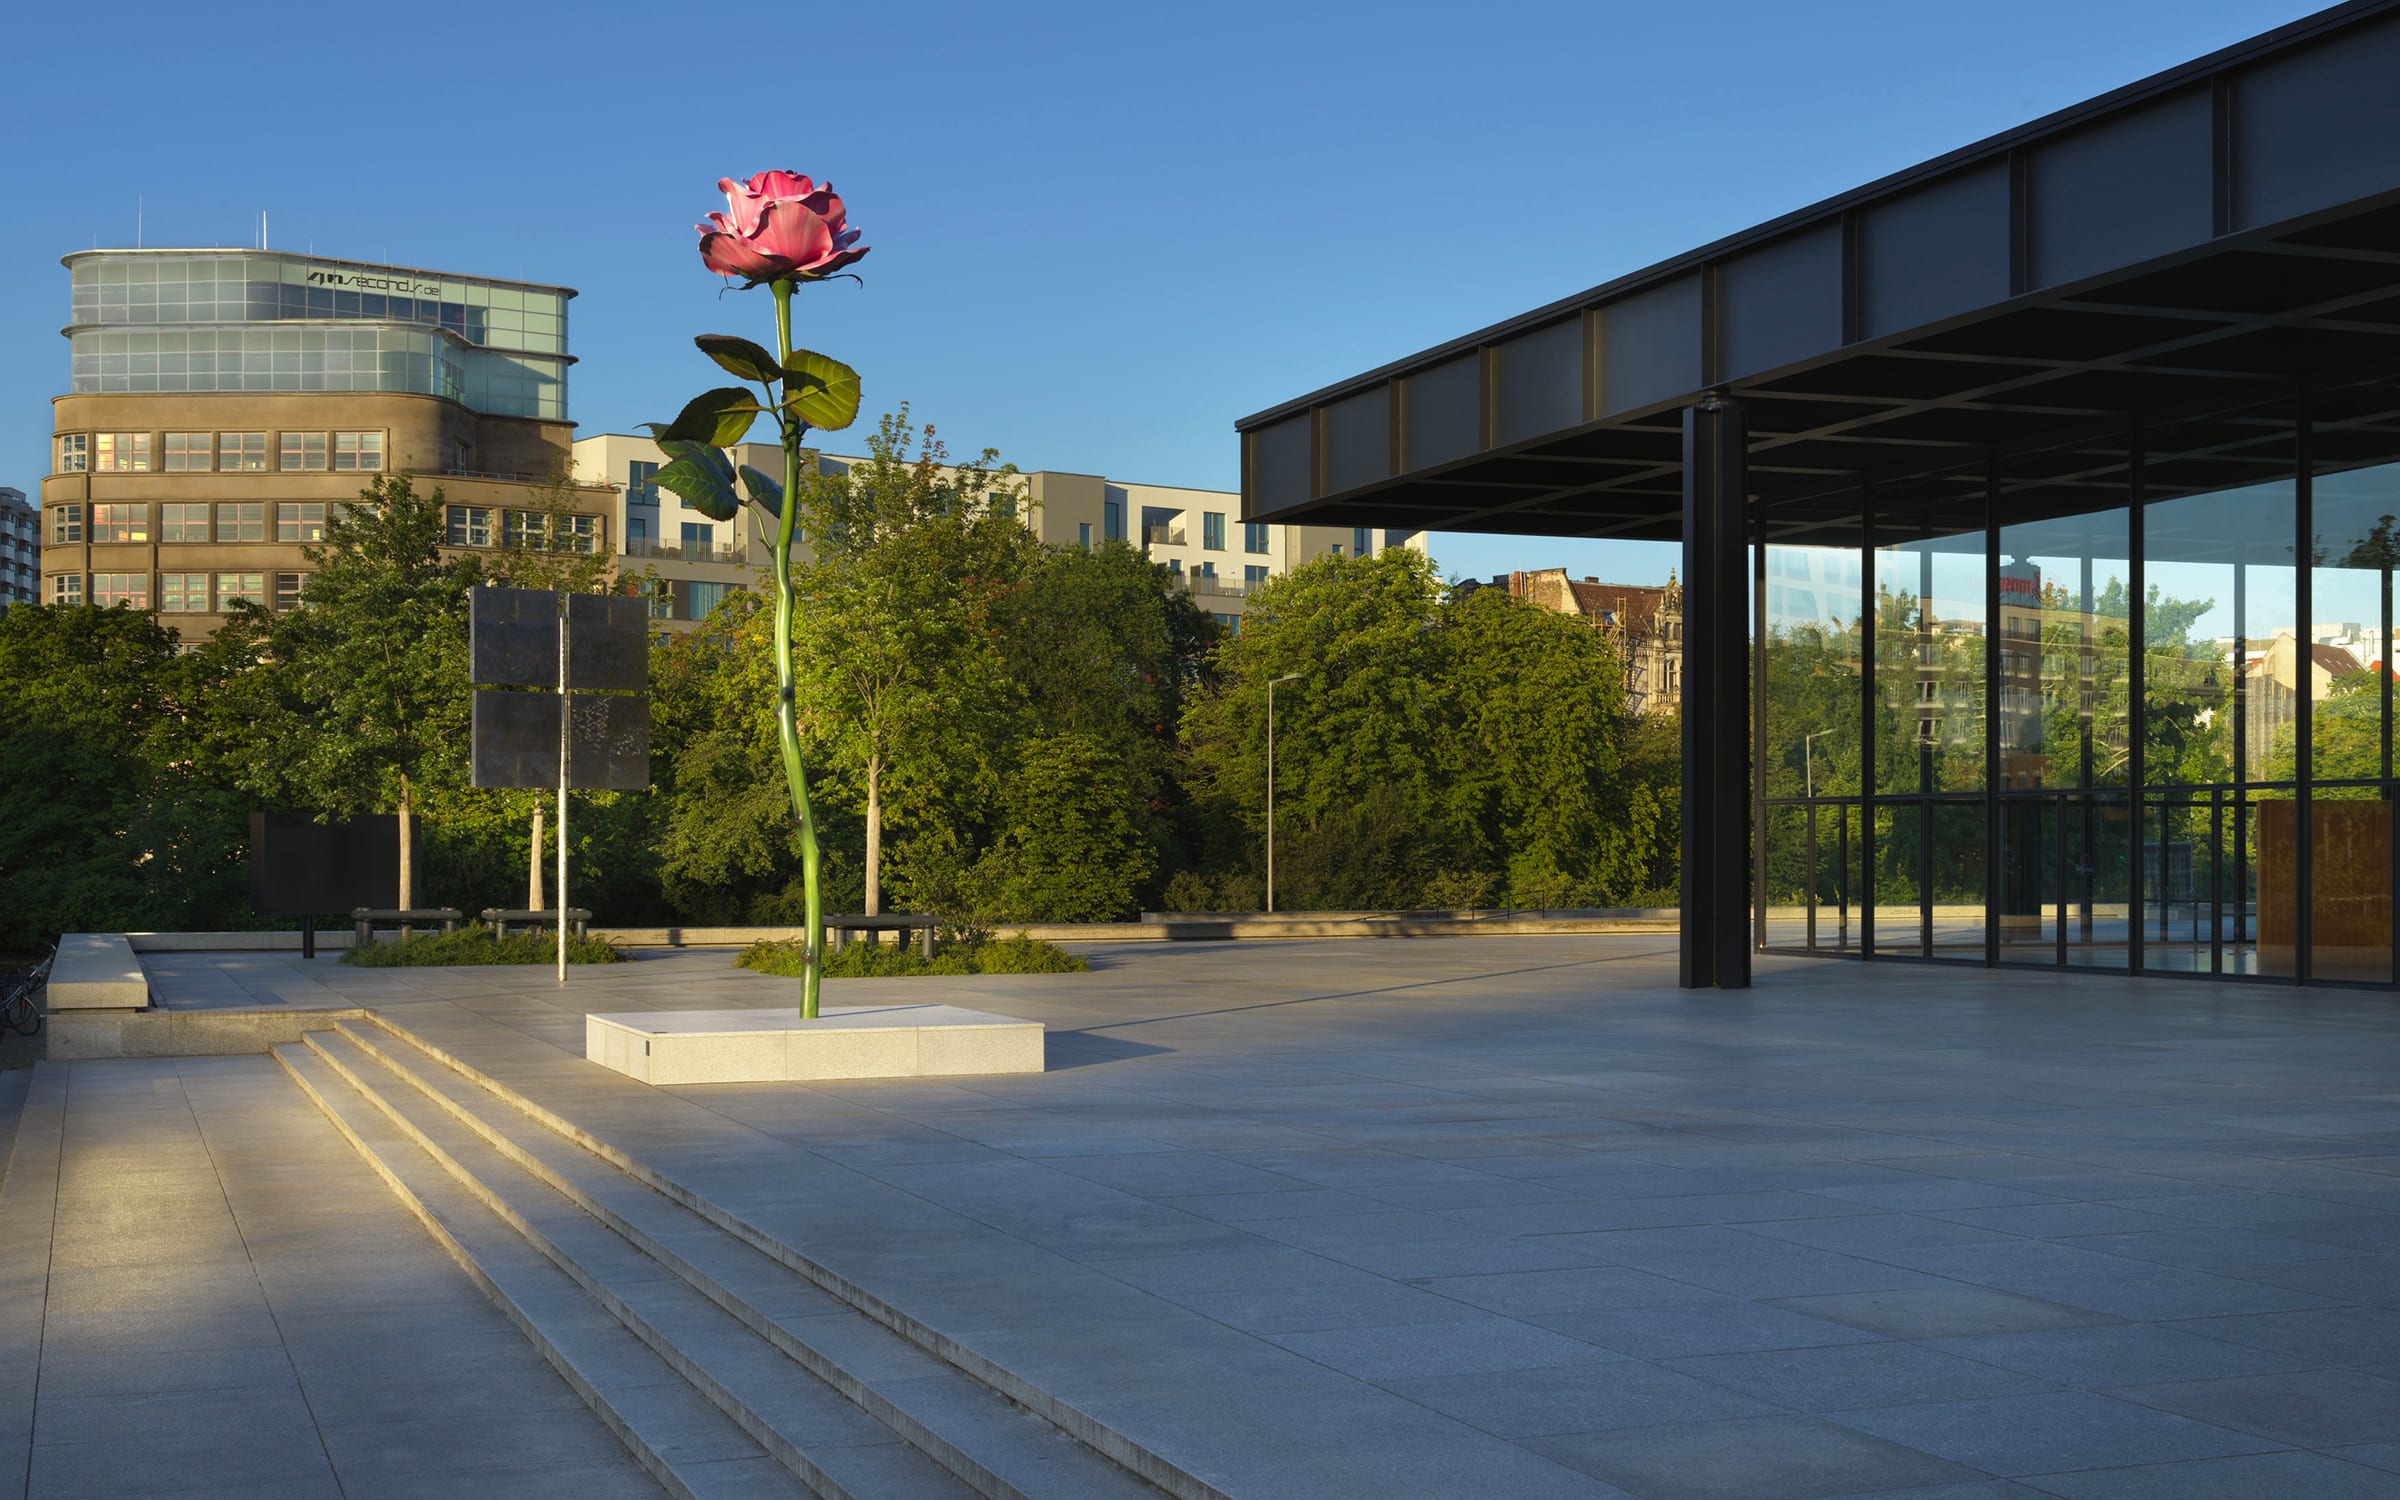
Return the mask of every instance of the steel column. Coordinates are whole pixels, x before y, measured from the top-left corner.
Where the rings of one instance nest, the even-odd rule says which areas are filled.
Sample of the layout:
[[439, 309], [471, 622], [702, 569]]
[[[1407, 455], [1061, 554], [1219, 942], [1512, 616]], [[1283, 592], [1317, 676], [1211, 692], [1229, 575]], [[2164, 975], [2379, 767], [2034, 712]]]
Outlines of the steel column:
[[1746, 426], [1742, 409], [1717, 392], [1684, 411], [1683, 504], [1684, 671], [1681, 690], [1683, 786], [1680, 952], [1680, 983], [1685, 988], [1747, 988], [1750, 981], [1747, 880], [1749, 748], [1747, 728]]

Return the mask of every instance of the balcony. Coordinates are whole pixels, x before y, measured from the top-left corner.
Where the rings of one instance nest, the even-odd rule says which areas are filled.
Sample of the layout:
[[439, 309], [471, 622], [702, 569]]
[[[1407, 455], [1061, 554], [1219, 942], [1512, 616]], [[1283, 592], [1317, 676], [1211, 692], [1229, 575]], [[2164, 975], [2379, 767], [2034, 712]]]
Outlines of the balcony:
[[624, 542], [620, 549], [621, 555], [632, 558], [744, 565], [748, 560], [743, 548], [735, 546], [702, 547], [643, 540]]
[[1249, 586], [1241, 581], [1203, 576], [1195, 573], [1182, 576], [1189, 592], [1198, 597], [1244, 598], [1249, 590]]
[[1184, 546], [1186, 541], [1186, 530], [1182, 526], [1160, 525], [1146, 526], [1143, 531], [1144, 545]]

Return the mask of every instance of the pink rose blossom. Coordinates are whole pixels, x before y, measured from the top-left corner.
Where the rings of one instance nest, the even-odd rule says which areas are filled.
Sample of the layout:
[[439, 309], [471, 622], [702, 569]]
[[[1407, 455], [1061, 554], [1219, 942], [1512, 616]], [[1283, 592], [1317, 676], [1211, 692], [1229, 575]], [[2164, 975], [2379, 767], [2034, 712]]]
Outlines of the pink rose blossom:
[[829, 184], [819, 186], [806, 176], [783, 171], [754, 174], [745, 184], [722, 178], [717, 186], [726, 193], [730, 212], [711, 212], [708, 223], [697, 226], [700, 251], [708, 268], [721, 274], [742, 276], [751, 282], [823, 278], [841, 270], [864, 256], [870, 248], [857, 243], [862, 232], [846, 225], [846, 209]]

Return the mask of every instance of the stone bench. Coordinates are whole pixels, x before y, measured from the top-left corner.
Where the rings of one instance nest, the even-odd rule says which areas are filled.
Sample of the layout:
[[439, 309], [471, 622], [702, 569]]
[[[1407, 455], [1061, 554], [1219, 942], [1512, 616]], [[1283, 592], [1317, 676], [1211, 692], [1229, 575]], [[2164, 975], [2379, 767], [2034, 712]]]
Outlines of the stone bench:
[[829, 952], [837, 952], [855, 935], [865, 935], [872, 938], [886, 931], [898, 933], [901, 944], [906, 945], [912, 933], [916, 935], [922, 956], [929, 961], [933, 958], [936, 931], [941, 919], [927, 914], [885, 913], [873, 915], [831, 915], [823, 918]]
[[[491, 927], [497, 936], [506, 937], [512, 926], [535, 931], [556, 931], [561, 913], [555, 910], [545, 910], [488, 908], [479, 913], [482, 922]], [[578, 940], [586, 935], [592, 914], [586, 909], [570, 908], [564, 912], [568, 929]]]
[[67, 934], [61, 938], [45, 989], [44, 1006], [53, 1013], [74, 1010], [147, 1010], [150, 1000], [146, 977], [127, 939], [123, 934]]
[[352, 912], [355, 946], [362, 946], [374, 940], [376, 926], [397, 926], [404, 936], [415, 926], [437, 926], [443, 935], [455, 933], [464, 915], [456, 908], [383, 909], [356, 908]]

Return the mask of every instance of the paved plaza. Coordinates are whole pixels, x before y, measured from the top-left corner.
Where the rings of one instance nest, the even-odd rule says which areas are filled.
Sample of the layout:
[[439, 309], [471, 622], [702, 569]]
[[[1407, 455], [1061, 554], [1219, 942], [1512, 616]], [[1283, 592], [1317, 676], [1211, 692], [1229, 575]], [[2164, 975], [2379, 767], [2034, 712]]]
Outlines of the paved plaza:
[[[1671, 937], [1517, 938], [1093, 946], [1091, 975], [828, 982], [829, 1005], [935, 998], [1048, 1024], [1049, 1072], [978, 1080], [646, 1088], [581, 1061], [583, 1011], [784, 1004], [792, 984], [732, 969], [726, 951], [663, 952], [556, 984], [546, 970], [362, 970], [262, 953], [152, 956], [152, 985], [167, 1006], [368, 1006], [1235, 1497], [1640, 1496], [1647, 1500], [1809, 1500], [1813, 1497], [2400, 1497], [2400, 1006], [2378, 995], [1770, 957], [1749, 993], [1677, 992]], [[365, 1169], [268, 1058], [75, 1063], [63, 1071], [68, 1132], [30, 1450], [32, 1493], [369, 1494], [645, 1494], [649, 1483]], [[210, 1464], [272, 1449], [298, 1465], [267, 1488]], [[116, 1469], [141, 1453], [185, 1455], [136, 1487]], [[27, 1185], [12, 1174], [0, 1226], [22, 1239]], [[446, 1486], [403, 1471], [434, 1461], [489, 1474]], [[524, 1427], [506, 1478], [480, 1437]], [[424, 1449], [409, 1434], [456, 1426], [461, 1440]], [[162, 1257], [204, 1272], [169, 1282]]]

